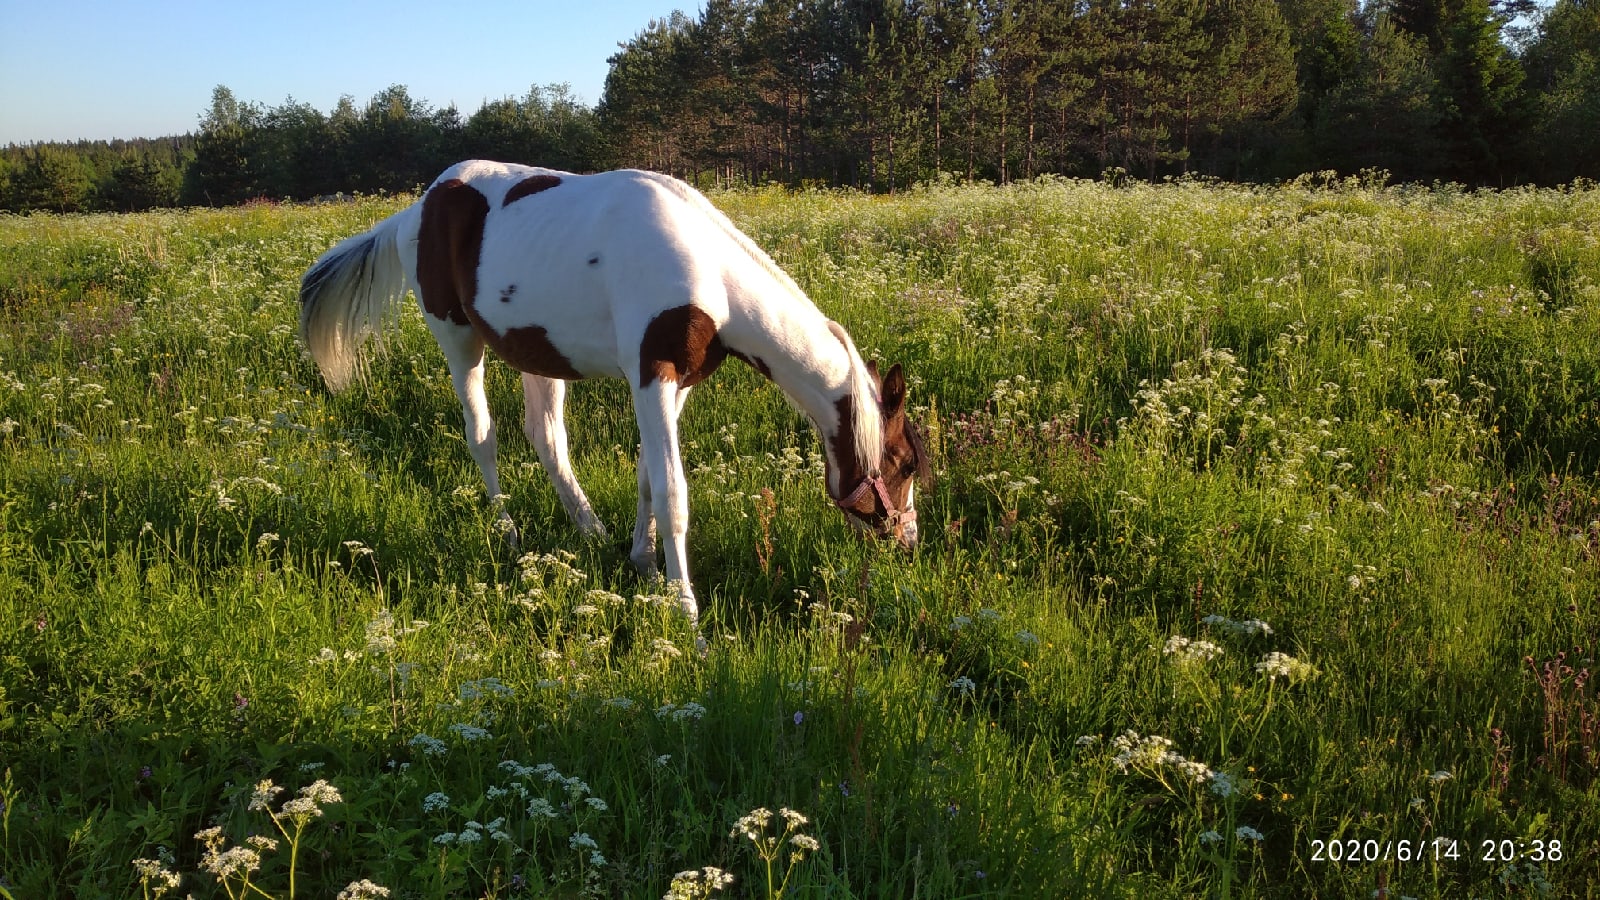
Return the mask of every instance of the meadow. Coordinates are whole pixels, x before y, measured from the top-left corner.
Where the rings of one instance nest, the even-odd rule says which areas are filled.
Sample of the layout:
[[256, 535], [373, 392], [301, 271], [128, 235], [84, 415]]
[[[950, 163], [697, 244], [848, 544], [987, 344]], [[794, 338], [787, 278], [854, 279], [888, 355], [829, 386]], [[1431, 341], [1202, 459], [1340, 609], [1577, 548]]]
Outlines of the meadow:
[[663, 586], [639, 580], [629, 564], [636, 432], [623, 383], [577, 383], [567, 409], [576, 470], [612, 538], [580, 540], [522, 435], [516, 379], [498, 362], [489, 380], [518, 550], [503, 543], [468, 451], [442, 357], [413, 309], [359, 388], [331, 396], [297, 342], [297, 280], [319, 253], [409, 200], [109, 216], [0, 218], [0, 897], [407, 897], [1589, 897], [1600, 893], [1600, 713], [1593, 663], [1600, 623], [1600, 189], [1468, 191], [1311, 177], [1271, 188], [1049, 180], [1006, 187], [939, 185], [894, 196], [745, 190], [713, 196], [873, 357], [906, 363], [936, 472], [917, 500], [923, 543], [911, 554], [860, 540], [823, 494], [818, 439], [772, 385], [732, 360], [688, 402], [682, 426], [691, 485], [691, 554], [709, 649], [703, 657]]

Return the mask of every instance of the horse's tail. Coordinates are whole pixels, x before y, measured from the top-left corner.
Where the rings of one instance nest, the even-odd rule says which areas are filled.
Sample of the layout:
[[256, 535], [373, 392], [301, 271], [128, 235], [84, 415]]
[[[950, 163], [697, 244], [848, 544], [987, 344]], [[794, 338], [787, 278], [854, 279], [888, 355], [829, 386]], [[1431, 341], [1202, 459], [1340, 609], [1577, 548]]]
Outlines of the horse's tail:
[[401, 233], [414, 207], [387, 218], [367, 232], [346, 239], [322, 255], [303, 277], [301, 285], [300, 335], [330, 389], [337, 392], [365, 376], [365, 362], [361, 352], [368, 337], [381, 334], [382, 326], [397, 321], [398, 308], [407, 288], [407, 278], [399, 250]]

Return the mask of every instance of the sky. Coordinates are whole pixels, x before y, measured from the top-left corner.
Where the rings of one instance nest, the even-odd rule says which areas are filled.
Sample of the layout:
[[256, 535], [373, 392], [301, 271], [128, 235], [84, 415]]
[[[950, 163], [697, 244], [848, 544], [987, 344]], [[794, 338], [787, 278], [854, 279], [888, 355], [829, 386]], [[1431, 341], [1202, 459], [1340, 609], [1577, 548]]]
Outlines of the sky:
[[0, 144], [170, 136], [195, 131], [217, 85], [226, 85], [240, 101], [274, 107], [291, 98], [328, 113], [346, 93], [359, 105], [392, 84], [406, 85], [411, 97], [441, 109], [454, 103], [465, 118], [487, 101], [525, 95], [531, 86], [567, 82], [582, 102], [593, 106], [601, 98], [609, 57], [654, 19], [665, 18], [677, 8], [696, 16], [701, 0], [385, 0], [0, 0]]

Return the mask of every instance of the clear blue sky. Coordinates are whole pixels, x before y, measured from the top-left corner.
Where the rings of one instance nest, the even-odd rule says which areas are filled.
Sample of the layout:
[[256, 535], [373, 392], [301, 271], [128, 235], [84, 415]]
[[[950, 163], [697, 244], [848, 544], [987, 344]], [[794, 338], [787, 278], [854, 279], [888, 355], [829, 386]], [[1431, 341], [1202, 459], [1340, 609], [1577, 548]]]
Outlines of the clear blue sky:
[[344, 93], [363, 103], [390, 84], [406, 84], [412, 97], [442, 108], [454, 103], [465, 117], [489, 100], [524, 95], [531, 86], [566, 81], [587, 105], [600, 100], [610, 55], [654, 18], [664, 18], [677, 8], [698, 15], [702, 0], [348, 0], [0, 0], [0, 144], [166, 136], [195, 130], [216, 85], [227, 85], [239, 100], [277, 107], [290, 97], [328, 113]]

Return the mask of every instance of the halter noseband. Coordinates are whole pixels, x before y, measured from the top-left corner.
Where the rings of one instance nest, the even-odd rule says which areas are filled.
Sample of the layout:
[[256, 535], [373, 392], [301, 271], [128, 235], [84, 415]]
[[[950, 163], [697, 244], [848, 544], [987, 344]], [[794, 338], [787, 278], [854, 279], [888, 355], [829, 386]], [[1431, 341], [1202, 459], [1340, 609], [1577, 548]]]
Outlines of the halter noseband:
[[887, 487], [880, 474], [875, 473], [865, 477], [850, 494], [835, 501], [836, 505], [847, 514], [853, 514], [870, 524], [870, 520], [852, 507], [863, 498], [869, 490], [874, 491], [885, 512], [885, 518], [882, 524], [883, 534], [887, 535], [897, 526], [916, 522], [916, 510], [899, 510], [891, 499]]

